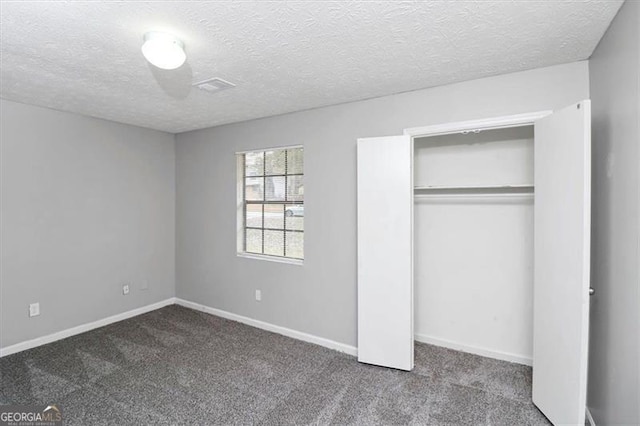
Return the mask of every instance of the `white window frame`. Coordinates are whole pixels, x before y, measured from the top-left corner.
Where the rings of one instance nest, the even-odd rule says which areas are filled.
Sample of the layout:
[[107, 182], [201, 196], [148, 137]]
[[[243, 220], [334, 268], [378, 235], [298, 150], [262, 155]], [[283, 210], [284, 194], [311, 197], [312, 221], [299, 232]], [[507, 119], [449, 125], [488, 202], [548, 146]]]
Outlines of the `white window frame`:
[[[237, 256], [242, 258], [262, 260], [295, 265], [304, 265], [304, 259], [247, 252], [245, 250], [245, 228], [244, 205], [245, 204], [244, 193], [245, 189], [244, 184], [244, 154], [261, 152], [293, 149], [302, 148], [304, 157], [304, 145], [292, 145], [288, 146], [271, 147], [242, 151], [235, 152], [236, 161], [237, 203], [237, 227], [236, 231], [237, 239]], [[304, 176], [304, 160], [303, 163], [303, 171], [302, 176]], [[305, 231], [303, 229], [303, 245]], [[305, 205], [304, 199], [302, 205]]]

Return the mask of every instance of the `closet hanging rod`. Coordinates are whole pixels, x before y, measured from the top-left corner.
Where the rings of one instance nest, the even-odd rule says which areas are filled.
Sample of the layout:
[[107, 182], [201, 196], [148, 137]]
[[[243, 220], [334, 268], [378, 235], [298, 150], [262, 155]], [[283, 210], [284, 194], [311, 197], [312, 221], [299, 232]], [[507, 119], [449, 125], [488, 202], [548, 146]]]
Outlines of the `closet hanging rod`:
[[515, 184], [511, 185], [428, 185], [424, 186], [418, 185], [414, 187], [414, 190], [419, 191], [464, 190], [497, 190], [495, 191], [504, 190], [520, 190], [530, 192], [532, 192], [534, 188], [534, 184]]

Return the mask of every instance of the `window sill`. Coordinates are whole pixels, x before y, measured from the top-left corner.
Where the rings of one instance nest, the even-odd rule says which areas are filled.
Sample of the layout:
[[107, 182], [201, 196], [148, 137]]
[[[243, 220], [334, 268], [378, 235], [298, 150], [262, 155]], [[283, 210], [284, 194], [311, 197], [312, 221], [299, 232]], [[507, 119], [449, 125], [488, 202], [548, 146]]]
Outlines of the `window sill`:
[[302, 266], [305, 262], [301, 259], [297, 259], [280, 257], [267, 255], [256, 254], [243, 252], [239, 252], [236, 256], [243, 258], [260, 260], [264, 260], [278, 263], [282, 263], [295, 265]]

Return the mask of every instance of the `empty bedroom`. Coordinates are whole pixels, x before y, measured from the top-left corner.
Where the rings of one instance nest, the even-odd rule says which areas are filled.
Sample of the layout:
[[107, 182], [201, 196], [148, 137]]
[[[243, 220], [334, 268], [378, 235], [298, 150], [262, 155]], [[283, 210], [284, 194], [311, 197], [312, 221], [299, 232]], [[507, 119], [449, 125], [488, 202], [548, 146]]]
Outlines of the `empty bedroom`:
[[498, 425], [640, 425], [640, 2], [632, 0], [464, 1], [0, 1], [0, 425]]

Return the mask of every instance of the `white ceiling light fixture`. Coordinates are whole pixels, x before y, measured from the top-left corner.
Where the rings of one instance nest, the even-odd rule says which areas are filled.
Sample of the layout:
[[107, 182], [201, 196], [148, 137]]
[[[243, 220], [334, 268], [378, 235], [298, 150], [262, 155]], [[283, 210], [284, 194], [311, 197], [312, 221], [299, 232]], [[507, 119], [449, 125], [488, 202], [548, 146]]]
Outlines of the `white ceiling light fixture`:
[[144, 56], [150, 63], [159, 68], [167, 70], [172, 70], [180, 67], [186, 61], [186, 54], [184, 50], [184, 44], [176, 37], [167, 33], [152, 31], [144, 34], [144, 42], [142, 46], [142, 52]]

